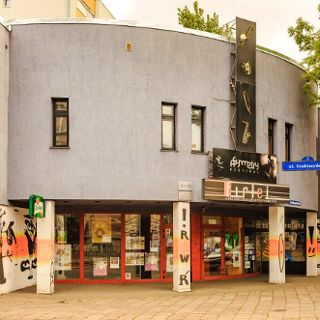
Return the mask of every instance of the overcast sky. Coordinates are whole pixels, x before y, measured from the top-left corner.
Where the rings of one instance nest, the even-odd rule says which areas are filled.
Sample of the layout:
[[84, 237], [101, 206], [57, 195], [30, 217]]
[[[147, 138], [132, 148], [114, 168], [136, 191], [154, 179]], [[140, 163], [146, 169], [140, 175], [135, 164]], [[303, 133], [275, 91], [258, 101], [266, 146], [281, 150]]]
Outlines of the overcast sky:
[[[292, 39], [288, 37], [287, 31], [288, 27], [295, 25], [296, 18], [301, 17], [310, 22], [318, 28], [320, 28], [320, 23], [317, 6], [320, 2], [320, 0], [198, 0], [199, 6], [205, 10], [205, 14], [215, 12], [219, 14], [221, 24], [232, 21], [236, 16], [257, 22], [257, 44], [264, 46], [282, 53], [299, 61], [303, 58], [297, 47]], [[186, 5], [191, 9], [193, 6], [193, 0], [103, 0], [116, 19], [125, 20], [131, 20], [150, 25], [155, 24], [168, 27], [178, 25], [177, 10], [178, 7], [182, 8]]]

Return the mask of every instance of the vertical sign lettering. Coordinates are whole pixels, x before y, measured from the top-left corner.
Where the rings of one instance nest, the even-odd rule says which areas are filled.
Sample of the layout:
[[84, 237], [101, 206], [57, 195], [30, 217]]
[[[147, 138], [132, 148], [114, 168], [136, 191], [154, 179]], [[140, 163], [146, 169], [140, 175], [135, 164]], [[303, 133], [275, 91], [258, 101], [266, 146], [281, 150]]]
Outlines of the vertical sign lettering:
[[173, 273], [173, 290], [180, 292], [190, 291], [191, 289], [190, 259], [190, 204], [185, 202], [174, 203], [173, 222], [173, 234], [174, 238], [173, 249], [174, 260]]

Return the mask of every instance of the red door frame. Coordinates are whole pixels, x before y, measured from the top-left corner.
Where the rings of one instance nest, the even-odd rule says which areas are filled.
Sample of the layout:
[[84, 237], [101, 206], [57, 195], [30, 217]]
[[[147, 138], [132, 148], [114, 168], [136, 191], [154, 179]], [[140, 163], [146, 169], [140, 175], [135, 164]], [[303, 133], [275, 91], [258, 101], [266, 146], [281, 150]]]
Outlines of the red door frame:
[[[224, 247], [225, 241], [225, 226], [223, 217], [221, 217], [223, 223], [214, 225], [203, 224], [201, 215], [200, 228], [201, 258], [201, 280], [219, 280], [227, 278], [229, 279], [236, 278], [241, 278], [254, 277], [260, 274], [257, 272], [249, 274], [245, 274], [244, 261], [244, 226], [240, 230], [241, 238], [240, 247], [240, 251], [242, 255], [243, 271], [240, 275], [224, 275], [225, 269], [225, 245]], [[204, 276], [204, 260], [203, 233], [204, 229], [216, 229], [214, 230], [221, 229], [221, 276]], [[237, 217], [243, 219], [244, 224], [244, 217]]]
[[[164, 214], [160, 213], [160, 274], [159, 278], [153, 279], [139, 279], [129, 280], [125, 279], [126, 268], [125, 267], [125, 213], [113, 213], [121, 215], [121, 255], [120, 259], [121, 263], [121, 278], [114, 280], [109, 280], [105, 279], [103, 280], [85, 279], [84, 264], [84, 217], [86, 213], [80, 213], [80, 222], [79, 230], [80, 228], [79, 241], [79, 260], [80, 264], [79, 277], [78, 279], [73, 279], [59, 280], [55, 279], [55, 283], [75, 283], [88, 284], [111, 283], [130, 283], [153, 282], [172, 282], [172, 278], [166, 278], [166, 252], [165, 233], [165, 229], [172, 228], [172, 224], [168, 224], [164, 225], [163, 216]], [[95, 214], [113, 214], [111, 213], [101, 212]]]
[[[201, 251], [201, 276], [202, 280], [211, 280], [220, 279], [224, 277], [225, 259], [224, 238], [224, 235], [223, 224], [216, 224], [212, 225], [204, 224], [201, 223], [201, 247], [200, 245]], [[204, 230], [220, 230], [221, 234], [221, 275], [207, 276], [205, 276], [204, 271], [204, 234], [203, 236]]]

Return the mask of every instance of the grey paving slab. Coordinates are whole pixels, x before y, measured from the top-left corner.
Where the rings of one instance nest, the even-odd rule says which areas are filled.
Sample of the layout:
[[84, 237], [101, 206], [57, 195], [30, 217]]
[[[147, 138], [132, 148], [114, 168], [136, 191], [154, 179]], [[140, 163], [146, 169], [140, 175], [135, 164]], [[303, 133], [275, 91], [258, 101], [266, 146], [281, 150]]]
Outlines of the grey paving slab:
[[0, 320], [51, 320], [55, 319], [64, 320], [75, 320], [79, 319], [96, 320], [168, 320], [200, 320], [249, 319], [255, 320], [264, 319], [320, 319], [320, 278], [309, 278], [302, 276], [287, 276], [287, 283], [279, 285], [268, 284], [267, 277], [262, 276], [255, 278], [193, 283], [192, 292], [184, 293], [173, 292], [171, 283], [159, 284], [152, 283], [119, 285], [80, 285], [62, 284], [56, 285], [56, 292], [52, 295], [40, 295], [35, 293], [35, 287], [28, 288], [0, 296]]

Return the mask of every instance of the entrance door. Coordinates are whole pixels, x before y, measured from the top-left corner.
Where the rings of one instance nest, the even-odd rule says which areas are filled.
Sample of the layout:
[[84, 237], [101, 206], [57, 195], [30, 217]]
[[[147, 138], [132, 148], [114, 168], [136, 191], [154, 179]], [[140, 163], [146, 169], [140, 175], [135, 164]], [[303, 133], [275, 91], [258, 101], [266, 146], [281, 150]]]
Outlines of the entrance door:
[[242, 236], [241, 238], [242, 230], [242, 218], [234, 217], [224, 217], [224, 251], [225, 258], [224, 271], [224, 275], [229, 276], [234, 276], [243, 274], [242, 245]]
[[224, 257], [224, 248], [222, 245], [223, 241], [222, 240], [222, 234], [221, 229], [209, 228], [205, 228], [203, 231], [203, 255], [204, 277], [221, 276], [222, 274], [222, 268]]

